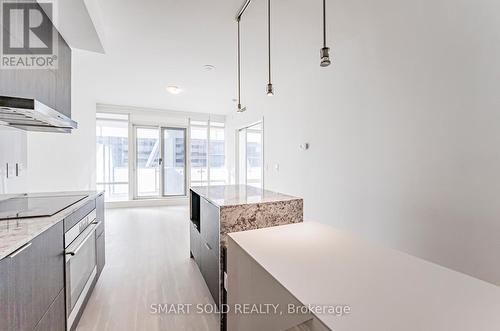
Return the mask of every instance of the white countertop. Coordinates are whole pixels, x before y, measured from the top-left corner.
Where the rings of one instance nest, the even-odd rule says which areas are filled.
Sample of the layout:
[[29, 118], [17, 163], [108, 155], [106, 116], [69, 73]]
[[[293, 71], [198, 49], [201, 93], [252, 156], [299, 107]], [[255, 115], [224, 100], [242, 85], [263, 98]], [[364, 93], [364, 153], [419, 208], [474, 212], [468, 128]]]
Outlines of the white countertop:
[[352, 313], [341, 317], [325, 314], [316, 316], [334, 331], [358, 331], [362, 330], [379, 331], [500, 331], [500, 287], [485, 282], [400, 252], [343, 233], [327, 225], [314, 222], [305, 222], [294, 224], [228, 234], [233, 240], [304, 305], [349, 305]]
[[216, 185], [214, 186], [199, 186], [191, 187], [191, 190], [207, 199], [210, 202], [220, 207], [227, 206], [242, 205], [247, 204], [268, 203], [295, 200], [302, 200], [296, 197], [253, 187], [245, 185]]
[[[71, 192], [41, 193], [28, 194], [33, 197], [40, 196], [82, 195], [88, 195], [83, 199], [50, 217], [38, 217], [3, 220], [0, 221], [0, 259], [2, 259], [54, 225], [58, 223], [91, 200], [96, 198], [103, 191], [75, 191]], [[0, 195], [0, 199], [4, 199], [20, 195]]]

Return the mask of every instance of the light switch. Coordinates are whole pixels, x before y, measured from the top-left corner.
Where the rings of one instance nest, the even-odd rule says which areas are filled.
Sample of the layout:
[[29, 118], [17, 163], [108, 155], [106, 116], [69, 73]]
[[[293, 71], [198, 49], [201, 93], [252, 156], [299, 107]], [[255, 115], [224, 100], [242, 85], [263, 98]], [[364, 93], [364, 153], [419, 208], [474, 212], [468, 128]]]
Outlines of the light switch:
[[15, 164], [11, 163], [7, 163], [6, 166], [6, 177], [8, 178], [12, 178], [16, 176], [15, 168]]

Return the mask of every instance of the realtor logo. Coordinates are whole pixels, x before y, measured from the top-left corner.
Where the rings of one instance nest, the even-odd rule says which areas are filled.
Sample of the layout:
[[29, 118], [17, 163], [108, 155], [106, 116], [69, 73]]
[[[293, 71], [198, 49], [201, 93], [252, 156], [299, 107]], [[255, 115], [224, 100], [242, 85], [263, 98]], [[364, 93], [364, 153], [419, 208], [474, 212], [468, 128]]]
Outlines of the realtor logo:
[[40, 2], [12, 0], [0, 0], [1, 4], [1, 56], [0, 69], [53, 69], [57, 67], [57, 41], [58, 34], [53, 25], [49, 15], [53, 18], [53, 2]]

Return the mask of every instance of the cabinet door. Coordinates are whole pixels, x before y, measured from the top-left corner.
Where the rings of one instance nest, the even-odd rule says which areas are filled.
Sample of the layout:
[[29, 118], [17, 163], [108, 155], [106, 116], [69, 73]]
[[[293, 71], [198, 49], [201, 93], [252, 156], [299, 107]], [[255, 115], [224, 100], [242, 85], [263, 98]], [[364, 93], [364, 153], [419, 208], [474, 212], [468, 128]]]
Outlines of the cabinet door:
[[210, 248], [205, 242], [201, 246], [201, 271], [210, 292], [216, 304], [219, 305], [220, 301], [219, 292], [220, 292], [219, 265], [220, 265], [218, 255], [216, 255], [214, 249]]
[[63, 36], [58, 35], [58, 66], [56, 70], [55, 95], [56, 110], [67, 116], [71, 118], [71, 50], [70, 48], [62, 37]]
[[10, 255], [11, 263], [9, 274], [9, 301], [12, 305], [10, 315], [13, 320], [13, 325], [15, 330], [24, 331], [32, 331], [64, 286], [64, 257], [63, 234], [63, 222], [60, 222], [35, 238], [24, 247]]
[[95, 202], [96, 214], [96, 220], [97, 222], [101, 222], [97, 228], [96, 231], [96, 236], [98, 237], [104, 232], [105, 228], [105, 211], [104, 194], [102, 194], [97, 197]]
[[66, 325], [65, 304], [65, 300], [64, 291], [61, 291], [54, 302], [52, 304], [49, 309], [45, 314], [36, 327], [33, 331], [65, 331]]
[[204, 241], [209, 245], [212, 250], [214, 250], [216, 255], [219, 255], [219, 208], [206, 200], [207, 199], [201, 198], [201, 212], [200, 210], [201, 217], [201, 234]]
[[0, 261], [0, 330], [12, 330], [13, 328], [11, 325], [9, 317], [9, 312], [10, 310], [8, 296], [8, 278], [10, 266], [10, 258], [5, 258]]
[[200, 234], [195, 226], [192, 222], [189, 222], [190, 230], [190, 251], [193, 258], [198, 264], [199, 266], [200, 260]]
[[99, 237], [97, 237], [96, 241], [96, 245], [97, 265], [97, 277], [98, 279], [105, 265], [105, 232], [102, 232]]

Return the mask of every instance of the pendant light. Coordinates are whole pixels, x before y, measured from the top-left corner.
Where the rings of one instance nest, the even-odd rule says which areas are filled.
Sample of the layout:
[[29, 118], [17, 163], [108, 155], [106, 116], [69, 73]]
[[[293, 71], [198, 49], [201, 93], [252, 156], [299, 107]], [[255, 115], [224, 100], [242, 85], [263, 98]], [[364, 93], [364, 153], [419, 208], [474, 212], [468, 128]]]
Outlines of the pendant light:
[[268, 4], [268, 75], [267, 94], [268, 96], [272, 96], [274, 95], [273, 86], [271, 80], [271, 21], [270, 4], [270, 0], [267, 0]]
[[320, 52], [321, 59], [320, 66], [322, 67], [326, 67], [330, 65], [331, 63], [329, 53], [330, 48], [326, 46], [326, 0], [323, 0], [323, 47]]
[[237, 21], [237, 29], [238, 33], [237, 42], [237, 62], [238, 66], [237, 71], [237, 80], [238, 88], [237, 86], [238, 97], [237, 112], [242, 112], [246, 111], [246, 107], [242, 107], [241, 102], [241, 73], [240, 52], [240, 18], [238, 18]]

